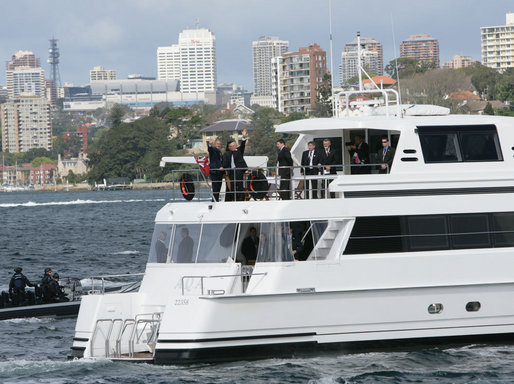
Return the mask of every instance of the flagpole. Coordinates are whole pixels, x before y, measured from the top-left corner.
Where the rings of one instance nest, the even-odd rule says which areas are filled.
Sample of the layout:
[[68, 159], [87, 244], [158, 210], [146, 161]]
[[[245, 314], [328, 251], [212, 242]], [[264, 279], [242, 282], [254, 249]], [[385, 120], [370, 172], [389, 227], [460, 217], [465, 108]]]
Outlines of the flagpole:
[[195, 160], [199, 169], [200, 174], [201, 174], [204, 181], [207, 185], [209, 189], [209, 193], [213, 202], [217, 201], [215, 200], [211, 186], [202, 171], [201, 167], [199, 163], [198, 158], [195, 153], [194, 150], [192, 150], [193, 156]]

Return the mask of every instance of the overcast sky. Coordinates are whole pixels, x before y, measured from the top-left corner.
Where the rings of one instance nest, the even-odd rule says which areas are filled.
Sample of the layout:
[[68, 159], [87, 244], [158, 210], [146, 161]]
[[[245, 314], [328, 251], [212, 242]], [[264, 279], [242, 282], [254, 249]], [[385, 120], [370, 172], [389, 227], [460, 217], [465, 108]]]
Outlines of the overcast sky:
[[[89, 83], [89, 70], [98, 65], [117, 71], [118, 78], [126, 78], [130, 73], [156, 77], [156, 47], [176, 43], [181, 30], [194, 27], [197, 18], [201, 27], [209, 28], [216, 35], [218, 82], [234, 82], [253, 91], [251, 42], [264, 35], [274, 35], [289, 41], [290, 52], [316, 42], [329, 53], [329, 0], [81, 0], [18, 0], [2, 2], [0, 24], [0, 61], [5, 62], [18, 50], [31, 50], [39, 57], [49, 78], [48, 54], [49, 38], [56, 37], [61, 54], [60, 71], [62, 81], [81, 85]], [[505, 13], [514, 11], [514, 0], [388, 0], [332, 0], [334, 71], [337, 76], [341, 52], [345, 44], [353, 39], [358, 30], [363, 37], [374, 37], [383, 44], [385, 64], [395, 56], [391, 18], [394, 22], [397, 56], [400, 42], [413, 34], [429, 34], [440, 41], [441, 62], [448, 61], [456, 54], [464, 54], [480, 60], [480, 26], [505, 25]], [[5, 70], [0, 72], [0, 84], [5, 84]]]

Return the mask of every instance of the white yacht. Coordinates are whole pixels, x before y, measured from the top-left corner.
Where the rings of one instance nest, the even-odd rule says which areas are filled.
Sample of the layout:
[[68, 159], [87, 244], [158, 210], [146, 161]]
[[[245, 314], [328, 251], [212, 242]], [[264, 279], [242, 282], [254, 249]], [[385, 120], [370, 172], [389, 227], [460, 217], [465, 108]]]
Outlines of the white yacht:
[[[358, 106], [347, 91], [337, 96], [337, 118], [298, 120], [277, 126], [277, 133], [300, 134], [291, 151], [298, 160], [311, 140], [319, 144], [329, 137], [333, 150], [339, 151], [341, 164], [330, 172], [305, 176], [297, 166], [292, 177], [292, 200], [281, 200], [273, 189], [275, 177], [268, 172], [270, 190], [251, 200], [214, 202], [210, 199], [168, 202], [157, 214], [148, 263], [138, 292], [107, 294], [101, 288], [82, 298], [72, 349], [72, 357], [171, 363], [208, 362], [314, 353], [324, 349], [357, 350], [428, 343], [506, 340], [514, 335], [514, 118], [490, 116], [450, 115], [444, 107], [402, 106], [394, 90], [356, 91], [377, 96], [368, 105], [384, 100], [385, 106]], [[369, 145], [370, 160], [358, 165], [345, 146], [358, 135]], [[379, 157], [383, 142], [397, 149], [392, 164], [383, 166]], [[306, 188], [307, 181], [317, 181], [316, 188]], [[247, 180], [248, 196], [255, 196]]]

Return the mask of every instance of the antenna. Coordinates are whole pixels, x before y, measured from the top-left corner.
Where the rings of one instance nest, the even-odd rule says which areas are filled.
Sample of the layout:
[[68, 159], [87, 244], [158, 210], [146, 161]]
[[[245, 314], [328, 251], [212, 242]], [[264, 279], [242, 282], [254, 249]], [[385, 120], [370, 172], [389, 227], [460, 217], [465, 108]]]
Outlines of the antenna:
[[52, 102], [54, 105], [57, 98], [57, 87], [60, 87], [61, 85], [59, 70], [59, 59], [60, 55], [59, 50], [57, 46], [57, 39], [53, 38], [48, 41], [50, 41], [49, 56], [48, 60], [47, 60], [51, 67], [52, 75]]
[[336, 116], [335, 104], [334, 89], [334, 82], [333, 59], [333, 49], [332, 26], [332, 2], [333, 1], [329, 0], [329, 34], [330, 42], [329, 44], [330, 54], [331, 88], [331, 96], [332, 112], [332, 116]]
[[398, 66], [397, 58], [396, 45], [393, 16], [392, 13], [390, 14], [392, 30], [393, 44], [394, 53], [395, 61], [396, 74], [398, 87], [398, 95], [399, 99], [398, 102], [400, 106], [401, 104], [401, 93], [400, 82]]
[[195, 24], [196, 29], [199, 29], [199, 19], [197, 18], [196, 17]]

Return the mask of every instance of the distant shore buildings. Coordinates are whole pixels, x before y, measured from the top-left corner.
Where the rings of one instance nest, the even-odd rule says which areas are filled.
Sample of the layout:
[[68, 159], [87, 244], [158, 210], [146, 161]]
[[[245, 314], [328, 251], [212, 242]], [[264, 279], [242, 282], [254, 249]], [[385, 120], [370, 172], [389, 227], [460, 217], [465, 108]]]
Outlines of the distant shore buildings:
[[274, 59], [273, 81], [276, 94], [275, 104], [277, 109], [285, 114], [289, 114], [295, 112], [309, 113], [315, 105], [317, 101], [319, 93], [319, 89], [322, 84], [323, 76], [327, 73], [326, 52], [317, 44], [309, 45], [311, 46], [299, 48], [298, 52], [287, 53]]
[[157, 47], [157, 66], [158, 80], [175, 80], [179, 81], [181, 92], [187, 94], [193, 93], [198, 94], [216, 90], [217, 80], [216, 53], [216, 41], [214, 33], [205, 28], [185, 29], [179, 34], [178, 43], [167, 47]]
[[116, 71], [114, 70], [108, 70], [101, 66], [96, 66], [91, 70], [90, 71], [90, 83], [95, 81], [99, 81], [116, 80]]
[[470, 56], [459, 55], [455, 55], [451, 61], [443, 63], [443, 68], [452, 69], [456, 69], [465, 68], [477, 63], [477, 61], [472, 59]]
[[502, 72], [508, 68], [514, 67], [514, 13], [506, 13], [506, 25], [481, 27], [481, 41], [482, 63], [484, 65]]
[[[373, 38], [361, 38], [361, 62], [365, 69], [371, 74], [380, 76], [383, 75], [383, 45]], [[358, 39], [356, 38], [350, 43], [346, 44], [344, 50], [341, 55], [341, 63], [339, 67], [339, 80], [341, 87], [347, 84], [349, 79], [350, 79], [358, 75]]]
[[273, 107], [272, 86], [272, 62], [273, 58], [278, 57], [286, 53], [289, 48], [289, 42], [282, 40], [275, 36], [261, 36], [258, 40], [252, 42], [253, 83], [254, 87], [254, 91], [251, 103], [269, 107]]
[[421, 35], [411, 35], [408, 39], [401, 42], [400, 47], [400, 56], [403, 58], [410, 58], [422, 61], [427, 64], [434, 64], [436, 67], [440, 67], [440, 57], [439, 44], [438, 40], [427, 34]]

